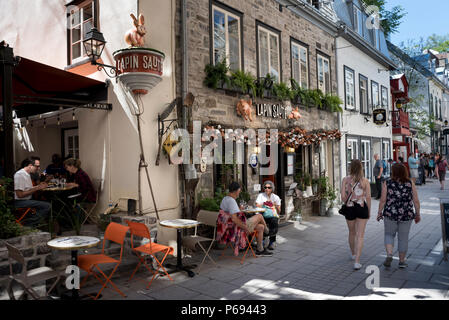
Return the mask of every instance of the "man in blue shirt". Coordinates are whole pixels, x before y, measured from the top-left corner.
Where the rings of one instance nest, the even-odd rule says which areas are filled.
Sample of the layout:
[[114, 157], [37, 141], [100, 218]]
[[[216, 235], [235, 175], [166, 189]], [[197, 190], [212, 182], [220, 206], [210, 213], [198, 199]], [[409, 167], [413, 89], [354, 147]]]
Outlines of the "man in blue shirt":
[[418, 174], [419, 160], [414, 157], [413, 154], [410, 154], [408, 159], [408, 163], [410, 170], [410, 177], [414, 184], [416, 183], [416, 179], [418, 178]]

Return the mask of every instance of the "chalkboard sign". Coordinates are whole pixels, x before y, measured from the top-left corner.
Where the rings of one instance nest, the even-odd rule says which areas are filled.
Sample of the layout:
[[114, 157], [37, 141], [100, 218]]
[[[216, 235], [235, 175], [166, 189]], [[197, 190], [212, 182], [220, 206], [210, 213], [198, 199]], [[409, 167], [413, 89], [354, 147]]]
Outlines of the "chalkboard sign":
[[448, 249], [449, 235], [449, 199], [441, 199], [441, 210], [442, 230], [442, 236], [443, 236], [442, 240], [443, 244], [444, 260], [448, 261], [447, 260]]

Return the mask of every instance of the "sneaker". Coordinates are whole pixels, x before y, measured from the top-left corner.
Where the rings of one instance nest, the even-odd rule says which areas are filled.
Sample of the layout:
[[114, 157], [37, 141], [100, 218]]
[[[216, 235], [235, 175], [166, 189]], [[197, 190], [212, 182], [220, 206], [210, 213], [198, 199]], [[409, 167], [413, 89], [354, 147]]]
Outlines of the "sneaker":
[[262, 251], [256, 250], [255, 254], [259, 257], [260, 256], [272, 256], [273, 254], [273, 253], [268, 251], [265, 249]]
[[383, 264], [385, 267], [390, 267], [391, 265], [391, 261], [392, 263], [393, 257], [391, 256], [387, 256]]
[[404, 268], [408, 267], [408, 265], [405, 261], [403, 262], [399, 262], [398, 267], [400, 268]]
[[354, 270], [358, 270], [362, 268], [362, 264], [358, 263], [354, 263]]
[[267, 249], [272, 251], [273, 249], [274, 251], [275, 246], [275, 242], [270, 242], [267, 248]]

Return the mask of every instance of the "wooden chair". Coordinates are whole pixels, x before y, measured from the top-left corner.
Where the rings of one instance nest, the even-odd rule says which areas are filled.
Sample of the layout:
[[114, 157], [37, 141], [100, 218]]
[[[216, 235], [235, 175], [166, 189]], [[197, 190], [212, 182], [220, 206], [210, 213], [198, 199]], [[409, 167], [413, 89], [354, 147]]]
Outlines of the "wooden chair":
[[[122, 260], [124, 239], [129, 229], [130, 228], [117, 223], [111, 222], [108, 226], [105, 231], [103, 245], [101, 254], [85, 255], [78, 256], [78, 267], [87, 272], [88, 273], [80, 285], [81, 288], [85, 283], [88, 277], [92, 274], [103, 285], [95, 298], [95, 301], [109, 282], [118, 293], [124, 297], [127, 296], [122, 292], [121, 292], [111, 280], [112, 277]], [[105, 240], [108, 240], [117, 243], [121, 245], [120, 258], [119, 260], [113, 258], [104, 254]], [[106, 276], [103, 271], [99, 268], [98, 264], [116, 264], [109, 276]], [[96, 272], [93, 271], [95, 267], [106, 280], [104, 284]]]
[[[197, 244], [202, 250], [205, 254], [198, 268], [198, 275], [201, 268], [207, 256], [214, 264], [218, 264], [210, 257], [209, 253], [215, 241], [216, 235], [217, 224], [217, 220], [219, 212], [200, 210], [197, 216], [197, 221], [203, 224], [214, 228], [213, 231], [213, 238], [210, 238], [197, 235], [197, 226], [195, 227], [195, 231], [194, 235], [183, 237], [182, 241], [184, 246], [192, 250], [195, 250]], [[210, 244], [206, 250], [203, 246], [201, 242], [210, 242]]]
[[[27, 270], [27, 264], [20, 250], [6, 242], [5, 242], [8, 252], [8, 256], [10, 268], [10, 274], [9, 278], [10, 280], [7, 289], [8, 294], [11, 300], [16, 300], [12, 286], [14, 281], [20, 284], [24, 290], [19, 299], [19, 300], [23, 298], [28, 294], [35, 300], [42, 299], [48, 297], [49, 293], [53, 290], [60, 279], [60, 273], [48, 267], [41, 267], [30, 270]], [[53, 278], [57, 278], [53, 284], [43, 297], [39, 296], [32, 287], [35, 284], [48, 280]], [[16, 261], [22, 265], [22, 270], [20, 274], [13, 275], [13, 265], [12, 260]]]
[[[156, 277], [158, 275], [160, 275], [159, 270], [162, 269], [165, 274], [172, 282], [173, 280], [167, 272], [163, 265], [164, 262], [167, 256], [174, 253], [174, 249], [172, 247], [152, 242], [150, 233], [147, 226], [143, 223], [128, 221], [126, 221], [131, 231], [131, 245], [133, 252], [135, 252], [139, 259], [139, 262], [131, 276], [128, 281], [132, 281], [131, 280], [142, 263], [143, 263], [147, 270], [151, 272], [153, 276], [147, 287], [148, 290], [152, 282]], [[151, 256], [157, 263], [158, 267], [153, 271], [147, 264], [145, 260], [145, 256], [142, 256], [142, 254]], [[145, 238], [149, 240], [149, 243], [147, 243], [138, 247], [134, 247], [134, 243], [133, 240], [134, 236]], [[160, 252], [164, 254], [163, 258], [159, 261], [155, 255]]]

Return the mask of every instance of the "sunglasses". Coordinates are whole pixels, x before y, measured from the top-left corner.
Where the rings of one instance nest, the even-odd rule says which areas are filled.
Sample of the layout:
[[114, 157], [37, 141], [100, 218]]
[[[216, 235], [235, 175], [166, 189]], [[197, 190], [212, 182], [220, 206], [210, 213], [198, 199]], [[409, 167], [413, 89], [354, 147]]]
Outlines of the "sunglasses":
[[272, 187], [270, 186], [265, 186], [264, 189], [272, 189]]

